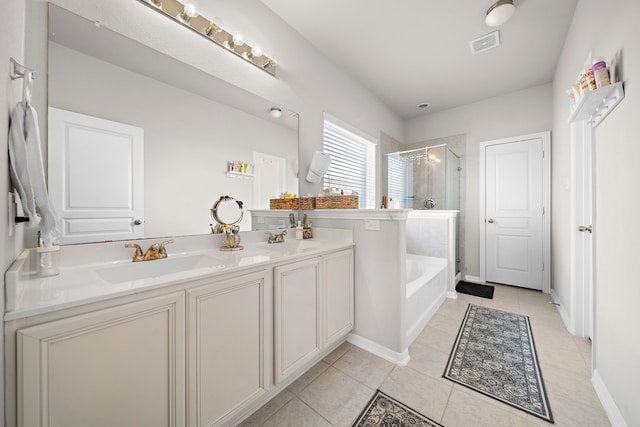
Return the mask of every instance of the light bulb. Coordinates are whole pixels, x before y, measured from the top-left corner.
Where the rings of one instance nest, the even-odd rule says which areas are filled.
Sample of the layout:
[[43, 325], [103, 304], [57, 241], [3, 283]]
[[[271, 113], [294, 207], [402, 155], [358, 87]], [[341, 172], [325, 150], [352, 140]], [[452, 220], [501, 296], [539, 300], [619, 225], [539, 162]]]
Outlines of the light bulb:
[[185, 4], [184, 4], [182, 12], [179, 14], [179, 18], [185, 23], [189, 23], [190, 20], [198, 15], [197, 9], [194, 3], [187, 3]]
[[263, 55], [263, 51], [261, 47], [259, 46], [254, 46], [251, 50], [251, 55], [254, 57], [259, 57]]
[[197, 12], [195, 4], [191, 3], [186, 3], [184, 7], [184, 13], [191, 18], [198, 16], [198, 12]]
[[235, 46], [242, 46], [244, 43], [244, 39], [242, 34], [240, 33], [238, 33], [233, 36], [233, 39], [232, 39]]

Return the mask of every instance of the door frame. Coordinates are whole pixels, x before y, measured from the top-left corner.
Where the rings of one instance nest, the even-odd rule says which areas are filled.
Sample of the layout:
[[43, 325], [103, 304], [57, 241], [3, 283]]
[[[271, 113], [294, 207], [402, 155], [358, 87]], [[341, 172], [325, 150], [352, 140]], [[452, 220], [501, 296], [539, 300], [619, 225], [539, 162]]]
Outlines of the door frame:
[[570, 290], [569, 313], [564, 310], [560, 311], [570, 332], [578, 337], [590, 337], [594, 343], [595, 304], [594, 293], [596, 283], [594, 274], [595, 258], [594, 244], [595, 234], [587, 235], [578, 231], [580, 225], [591, 226], [595, 232], [595, 190], [594, 179], [595, 175], [594, 158], [594, 130], [591, 124], [586, 120], [570, 123], [571, 159], [571, 181], [570, 250]]
[[550, 281], [551, 261], [550, 257], [551, 251], [550, 237], [551, 223], [550, 219], [551, 191], [550, 181], [551, 169], [550, 154], [551, 156], [550, 143], [551, 134], [550, 131], [536, 133], [481, 142], [479, 155], [480, 169], [480, 200], [479, 223], [480, 245], [480, 280], [482, 283], [486, 282], [486, 226], [485, 219], [486, 177], [486, 156], [485, 152], [487, 147], [497, 145], [519, 142], [526, 139], [533, 139], [538, 138], [542, 139], [543, 161], [543, 226], [542, 230], [543, 254], [543, 276], [542, 291], [548, 294], [551, 290]]

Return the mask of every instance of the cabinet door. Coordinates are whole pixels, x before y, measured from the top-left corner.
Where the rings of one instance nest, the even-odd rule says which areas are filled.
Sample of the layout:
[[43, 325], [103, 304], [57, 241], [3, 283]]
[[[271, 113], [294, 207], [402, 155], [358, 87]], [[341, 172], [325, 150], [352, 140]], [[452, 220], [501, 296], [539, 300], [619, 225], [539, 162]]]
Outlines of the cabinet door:
[[277, 384], [314, 357], [321, 350], [320, 327], [320, 259], [315, 259], [274, 268], [275, 285], [274, 289], [275, 329], [275, 379]]
[[353, 250], [347, 250], [323, 257], [324, 272], [323, 277], [324, 286], [323, 291], [323, 303], [324, 346], [329, 345], [345, 337], [354, 327], [354, 285], [353, 262]]
[[18, 379], [18, 426], [72, 427], [159, 426], [184, 426], [185, 421], [184, 300], [184, 292], [164, 296], [136, 302], [22, 329], [17, 332]]
[[267, 272], [262, 272], [204, 286], [188, 291], [188, 305], [189, 323], [188, 332], [189, 426], [203, 426], [226, 425], [237, 409], [265, 393], [265, 350], [264, 346], [265, 326], [265, 279]]

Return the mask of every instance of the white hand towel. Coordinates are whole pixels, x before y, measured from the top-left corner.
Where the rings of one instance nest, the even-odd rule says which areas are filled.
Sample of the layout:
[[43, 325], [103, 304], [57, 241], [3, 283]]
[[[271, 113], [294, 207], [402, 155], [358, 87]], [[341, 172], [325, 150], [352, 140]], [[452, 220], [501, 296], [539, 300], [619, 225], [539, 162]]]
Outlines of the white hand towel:
[[30, 227], [41, 223], [42, 238], [48, 246], [58, 242], [60, 234], [58, 216], [51, 204], [47, 192], [37, 120], [37, 113], [33, 107], [20, 101], [14, 108], [12, 112], [9, 136], [9, 151], [11, 167], [11, 178], [22, 200], [23, 208], [30, 221]]

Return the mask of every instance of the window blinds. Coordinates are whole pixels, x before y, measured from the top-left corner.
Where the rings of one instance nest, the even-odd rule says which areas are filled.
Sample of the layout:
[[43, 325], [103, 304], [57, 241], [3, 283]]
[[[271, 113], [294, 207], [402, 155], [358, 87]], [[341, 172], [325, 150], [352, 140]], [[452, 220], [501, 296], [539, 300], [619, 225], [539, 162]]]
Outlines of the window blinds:
[[359, 196], [359, 208], [375, 208], [375, 142], [361, 136], [325, 118], [324, 123], [324, 152], [331, 156], [331, 163], [327, 172], [324, 177], [324, 188], [335, 188], [343, 190], [357, 192]]

